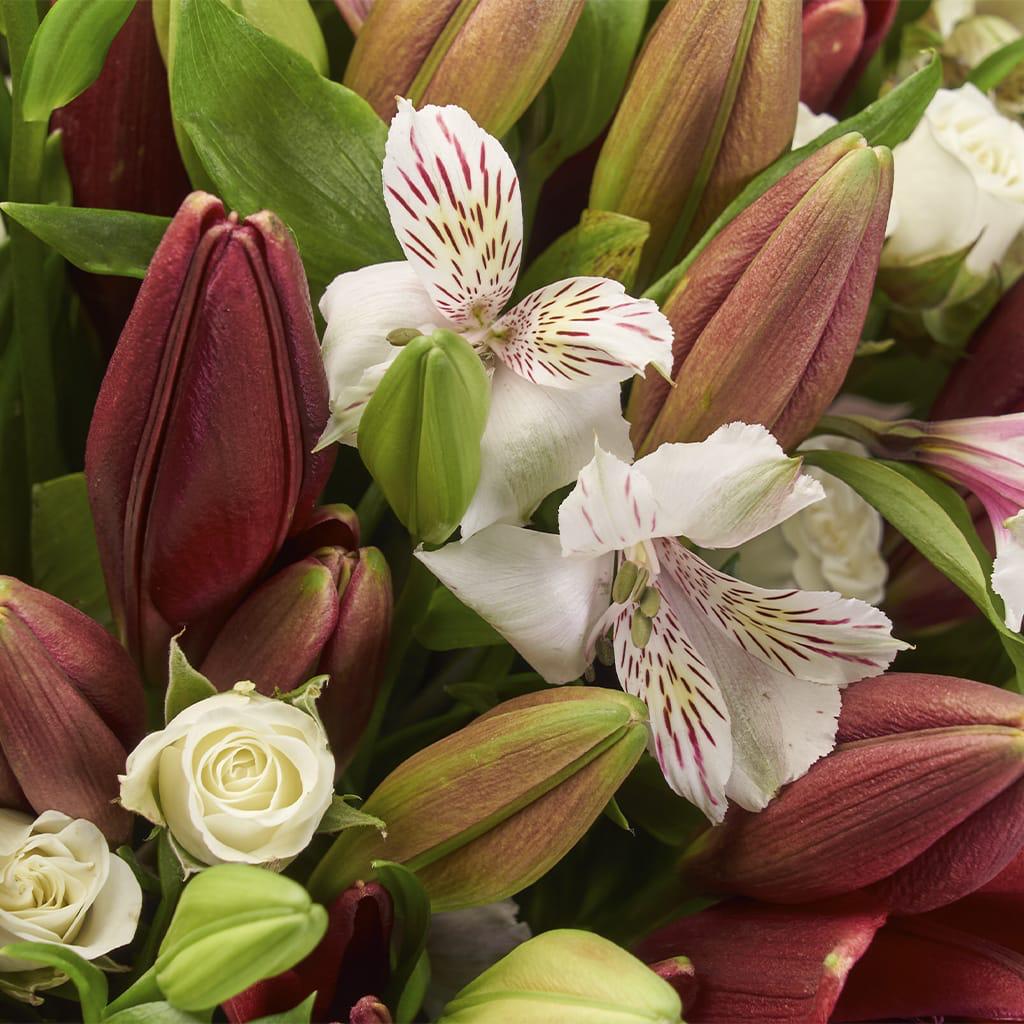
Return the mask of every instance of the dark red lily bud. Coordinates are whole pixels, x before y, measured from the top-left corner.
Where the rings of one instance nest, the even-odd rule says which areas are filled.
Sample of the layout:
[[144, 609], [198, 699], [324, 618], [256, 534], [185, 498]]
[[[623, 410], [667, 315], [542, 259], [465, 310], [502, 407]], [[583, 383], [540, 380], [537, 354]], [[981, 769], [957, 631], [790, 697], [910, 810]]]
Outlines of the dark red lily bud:
[[130, 833], [131, 815], [114, 802], [119, 792], [118, 773], [124, 770], [125, 758], [144, 733], [144, 702], [137, 672], [125, 650], [95, 621], [59, 599], [10, 577], [0, 577], [0, 806], [41, 813], [53, 809], [94, 822], [112, 842], [124, 841]]
[[951, 677], [893, 673], [853, 685], [844, 695], [835, 750], [785, 789], [760, 814], [732, 809], [723, 824], [698, 838], [684, 858], [684, 873], [699, 885], [775, 903], [803, 903], [871, 887], [894, 913], [917, 913], [944, 906], [984, 885], [1004, 868], [1024, 846], [1024, 697], [992, 686]]
[[[94, 83], [70, 104], [54, 112], [50, 126], [62, 132], [62, 149], [77, 206], [125, 210], [165, 216], [172, 215], [191, 188], [175, 142], [167, 84], [167, 72], [157, 44], [153, 23], [151, 0], [140, 0], [112, 42], [101, 71]], [[112, 349], [124, 325], [140, 286], [138, 282], [127, 278], [94, 275], [73, 271], [74, 282], [92, 321], [108, 349]]]
[[[389, 978], [389, 945], [393, 922], [393, 911], [390, 896], [380, 884], [359, 882], [344, 891], [328, 908], [328, 929], [320, 943], [308, 957], [286, 972], [255, 984], [224, 1004], [222, 1008], [232, 1024], [240, 1024], [273, 1014], [282, 1014], [294, 1008], [314, 992], [318, 993], [312, 1014], [315, 1021], [374, 1021], [368, 1014], [377, 1002], [375, 994], [384, 990]], [[361, 1016], [349, 1016], [358, 1005]], [[390, 1020], [385, 1016], [377, 1019], [382, 1022]]]
[[304, 526], [331, 469], [333, 451], [310, 454], [328, 416], [327, 389], [302, 264], [287, 228], [270, 212], [257, 213], [240, 223], [212, 196], [196, 192], [183, 203], [158, 248], [100, 390], [87, 442], [86, 478], [112, 610], [128, 646], [150, 680], [164, 677], [168, 639], [186, 625], [194, 638], [224, 617], [270, 566], [288, 535]]
[[[340, 771], [350, 762], [373, 709], [388, 648], [392, 607], [391, 575], [383, 556], [375, 547], [349, 551], [340, 546], [324, 547], [279, 571], [246, 599], [221, 629], [200, 668], [219, 689], [228, 690], [239, 680], [252, 680], [262, 694], [291, 690], [316, 674], [328, 674], [329, 680], [317, 703]], [[322, 519], [311, 532], [315, 536], [326, 532], [329, 520]], [[341, 530], [342, 520], [333, 520], [333, 525]]]

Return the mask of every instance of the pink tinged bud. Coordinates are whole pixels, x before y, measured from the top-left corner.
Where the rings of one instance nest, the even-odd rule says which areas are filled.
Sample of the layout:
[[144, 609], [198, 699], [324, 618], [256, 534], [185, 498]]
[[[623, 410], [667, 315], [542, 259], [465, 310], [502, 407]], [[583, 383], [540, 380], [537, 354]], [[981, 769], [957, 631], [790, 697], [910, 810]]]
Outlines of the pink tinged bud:
[[687, 1013], [693, 1008], [698, 992], [698, 982], [695, 968], [692, 961], [686, 956], [679, 955], [667, 958], [649, 965], [653, 971], [670, 984], [679, 996], [682, 1004], [683, 1012]]
[[[62, 132], [62, 150], [77, 206], [125, 210], [168, 216], [173, 214], [191, 187], [179, 155], [173, 131], [165, 67], [156, 41], [150, 0], [137, 3], [111, 45], [97, 80], [71, 103], [53, 113], [51, 128]], [[111, 350], [123, 327], [139, 288], [138, 282], [125, 278], [92, 275], [74, 270], [75, 285], [103, 342]]]
[[800, 9], [796, 0], [669, 0], [649, 33], [598, 160], [588, 206], [621, 213], [649, 222], [652, 229], [641, 260], [641, 280], [664, 272], [676, 263], [746, 184], [790, 146], [795, 125], [800, 69], [794, 55], [799, 51]]
[[409, 98], [416, 106], [456, 104], [466, 109], [476, 122], [496, 138], [505, 134], [534, 99], [560, 59], [582, 9], [584, 0], [524, 4], [519, 0], [375, 0], [361, 28], [345, 74], [345, 85], [362, 95], [386, 122], [396, 114], [396, 97]]
[[359, 1021], [365, 1024], [388, 1024], [389, 1016], [371, 1016], [375, 1006], [380, 1006], [374, 993], [383, 991], [389, 979], [389, 946], [393, 922], [391, 898], [379, 884], [358, 882], [340, 894], [328, 908], [328, 927], [323, 939], [307, 958], [288, 971], [254, 985], [225, 1003], [222, 1008], [232, 1024], [240, 1024], [274, 1014], [283, 1014], [293, 1009], [315, 991], [317, 995], [312, 1020]]
[[824, 111], [856, 60], [863, 43], [867, 20], [864, 0], [805, 0], [802, 21], [802, 37], [800, 99], [816, 113]]
[[221, 618], [268, 568], [290, 531], [303, 526], [330, 470], [333, 453], [310, 454], [327, 418], [327, 388], [301, 262], [287, 229], [273, 214], [261, 212], [240, 223], [212, 196], [196, 192], [184, 202], [160, 244], [100, 389], [87, 444], [86, 475], [111, 606], [131, 652], [140, 660], [149, 679], [163, 678], [169, 637], [182, 628]]
[[898, 913], [915, 913], [941, 906], [977, 889], [1000, 872], [1024, 844], [1024, 697], [987, 685], [950, 677], [891, 674], [855, 684], [845, 693], [835, 752], [818, 762], [758, 815], [738, 810], [729, 813], [724, 824], [697, 840], [684, 859], [684, 873], [709, 888], [778, 903], [803, 903], [875, 885], [889, 907]]
[[373, 5], [373, 0], [334, 0], [339, 12], [353, 34], [358, 35]]
[[930, 419], [945, 420], [982, 416], [994, 416], [1024, 412], [1024, 280], [1008, 291], [973, 338], [964, 356], [955, 366], [931, 411]]
[[839, 391], [854, 355], [868, 307], [881, 248], [892, 186], [892, 155], [886, 148], [867, 148], [861, 136], [850, 133], [811, 155], [738, 216], [705, 248], [662, 307], [674, 330], [673, 388], [652, 374], [634, 385], [628, 410], [638, 454], [650, 452], [664, 442], [703, 440], [721, 425], [738, 420], [766, 425], [787, 449], [804, 438]]
[[775, 907], [738, 900], [722, 904], [667, 925], [641, 942], [635, 953], [649, 963], [682, 954], [692, 960], [696, 975], [696, 997], [687, 1010], [687, 1019], [705, 1024], [734, 1024], [739, 1021], [790, 1021], [801, 1024], [827, 1024], [851, 968], [865, 952], [886, 916], [876, 905], [838, 902], [805, 908]]
[[349, 1024], [393, 1024], [393, 1020], [386, 1006], [373, 996], [364, 996], [352, 1009], [349, 1016]]
[[144, 733], [143, 695], [135, 667], [122, 647], [95, 621], [56, 598], [9, 577], [0, 577], [0, 805], [38, 812], [56, 810], [94, 822], [111, 841], [124, 841], [130, 833], [131, 816], [114, 803], [119, 791], [118, 777], [127, 755]]

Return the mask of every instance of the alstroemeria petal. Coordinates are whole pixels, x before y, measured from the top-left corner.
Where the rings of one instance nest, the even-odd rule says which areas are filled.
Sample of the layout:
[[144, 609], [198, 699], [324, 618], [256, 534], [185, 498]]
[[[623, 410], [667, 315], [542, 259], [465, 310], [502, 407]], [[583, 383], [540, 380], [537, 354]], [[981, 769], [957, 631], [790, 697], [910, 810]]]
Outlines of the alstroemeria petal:
[[417, 112], [409, 101], [400, 99], [387, 139], [383, 169], [384, 196], [396, 236], [442, 314], [459, 327], [490, 325], [510, 298], [518, 275], [522, 244], [522, 212], [518, 178], [514, 166], [499, 142], [479, 127], [465, 110], [456, 106], [426, 106]]
[[593, 559], [563, 559], [558, 537], [502, 524], [492, 526], [461, 543], [451, 543], [436, 551], [417, 551], [417, 557], [464, 603], [488, 622], [550, 683], [566, 682], [579, 677], [589, 662], [586, 649], [593, 627], [608, 610], [612, 557]]
[[320, 310], [327, 324], [321, 351], [329, 384], [331, 416], [318, 447], [337, 440], [353, 445], [362, 411], [387, 367], [401, 350], [387, 341], [388, 333], [397, 328], [422, 328], [431, 325], [448, 326], [437, 311], [411, 264], [407, 262], [393, 262], [371, 266], [340, 275], [329, 285], [320, 301]]
[[575, 480], [582, 466], [591, 458], [595, 440], [610, 451], [629, 459], [632, 453], [627, 424], [621, 413], [620, 389], [613, 383], [575, 393], [533, 385], [499, 363], [493, 374], [490, 411], [481, 445], [481, 475], [477, 490], [462, 523], [463, 539], [497, 522], [520, 524], [527, 521], [539, 503], [553, 491]]
[[635, 469], [649, 479], [659, 507], [661, 536], [684, 536], [705, 548], [735, 547], [757, 536], [825, 496], [820, 482], [800, 472], [801, 460], [787, 457], [770, 432], [763, 426], [735, 422], [719, 428], [703, 442], [665, 444], [635, 464]]
[[668, 576], [687, 597], [694, 613], [715, 626], [733, 645], [770, 667], [791, 676], [822, 684], [842, 685], [882, 673], [907, 644], [892, 637], [890, 619], [871, 605], [830, 592], [769, 590], [746, 583], [718, 571], [676, 542], [662, 539], [654, 544], [663, 574]]
[[643, 648], [636, 647], [631, 636], [632, 621], [638, 610], [631, 604], [620, 606], [612, 625], [617, 674], [625, 691], [647, 703], [655, 754], [669, 787], [699, 807], [714, 823], [723, 820], [727, 805], [725, 790], [732, 769], [733, 747], [729, 714], [714, 674], [692, 644], [667, 594], [663, 593], [660, 608], [651, 622], [651, 635]]
[[559, 527], [563, 554], [597, 555], [604, 552], [621, 551], [633, 545], [660, 535], [660, 512], [656, 505], [651, 482], [634, 467], [596, 445], [594, 457], [580, 472], [576, 486], [559, 507]]
[[581, 388], [600, 382], [625, 380], [653, 363], [667, 373], [671, 372], [673, 328], [651, 300], [629, 298], [620, 282], [594, 277], [579, 277], [553, 283], [529, 294], [495, 323], [486, 341], [504, 363], [531, 382], [557, 388]]
[[1024, 618], [1024, 509], [1007, 518], [1001, 523], [994, 523], [995, 546], [997, 554], [993, 565], [992, 580], [993, 590], [1003, 599], [1005, 607], [1005, 622], [1008, 628], [1020, 632]]

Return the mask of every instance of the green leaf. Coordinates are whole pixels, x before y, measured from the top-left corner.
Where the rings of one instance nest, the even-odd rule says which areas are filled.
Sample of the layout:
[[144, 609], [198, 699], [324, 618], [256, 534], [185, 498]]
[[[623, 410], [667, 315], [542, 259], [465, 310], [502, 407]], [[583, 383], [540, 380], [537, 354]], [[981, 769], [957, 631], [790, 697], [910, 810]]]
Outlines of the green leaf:
[[315, 992], [292, 1009], [252, 1020], [249, 1024], [308, 1024], [312, 1019], [313, 1009], [317, 994]]
[[315, 293], [341, 272], [402, 257], [383, 200], [381, 173], [386, 127], [366, 102], [351, 91], [320, 76], [307, 60], [258, 30], [221, 3], [181, 0], [171, 85], [173, 109], [223, 198], [243, 216], [266, 208], [274, 210], [295, 233]]
[[[166, 1002], [148, 1002], [122, 1010], [104, 1019], [104, 1024], [204, 1024], [203, 1019], [176, 1008]], [[265, 1022], [272, 1018], [260, 1018]]]
[[651, 286], [644, 295], [662, 304], [703, 249], [719, 231], [809, 155], [836, 138], [851, 132], [860, 132], [870, 145], [894, 146], [909, 136], [942, 83], [941, 61], [936, 53], [927, 65], [913, 74], [872, 104], [836, 125], [800, 149], [787, 153], [756, 177], [718, 217], [684, 259]]
[[974, 242], [954, 252], [945, 254], [910, 265], [880, 266], [877, 275], [877, 284], [893, 301], [906, 308], [925, 309], [939, 305], [948, 295]]
[[0, 948], [0, 956], [7, 956], [52, 967], [68, 977], [74, 985], [79, 997], [83, 1024], [99, 1024], [106, 1006], [108, 989], [106, 976], [100, 969], [66, 947], [42, 942], [18, 942]]
[[386, 835], [386, 825], [382, 820], [359, 810], [347, 802], [348, 797], [336, 795], [317, 829], [318, 834], [335, 834], [349, 828], [358, 827], [372, 827], [378, 830], [382, 835]]
[[516, 297], [521, 297], [545, 285], [573, 276], [598, 276], [620, 281], [628, 291], [634, 283], [643, 247], [649, 235], [650, 228], [646, 222], [613, 212], [585, 210], [579, 224], [558, 238], [532, 262], [517, 284]]
[[[21, 577], [27, 576], [30, 571], [29, 557], [30, 547], [30, 489], [26, 457], [24, 408], [22, 403], [18, 353], [16, 346], [8, 345], [0, 357], [0, 478], [3, 482], [0, 492], [0, 572]], [[0, 348], [10, 336], [9, 331], [0, 336]]]
[[447, 539], [459, 524], [476, 490], [480, 471], [480, 444], [488, 412], [490, 395], [489, 382], [478, 355], [464, 338], [446, 330], [439, 330], [429, 337], [421, 336], [411, 341], [391, 364], [366, 407], [359, 426], [358, 445], [363, 461], [381, 488], [398, 518], [415, 538], [426, 543], [440, 543]]
[[165, 700], [165, 722], [169, 723], [174, 717], [193, 704], [217, 694], [217, 688], [201, 673], [192, 667], [178, 642], [178, 636], [171, 639], [169, 654], [169, 680]]
[[92, 84], [101, 71], [110, 45], [134, 7], [136, 0], [56, 0], [44, 18], [32, 40], [22, 73], [21, 114], [26, 121], [46, 121], [53, 110], [68, 103]]
[[[371, 866], [376, 880], [389, 892], [394, 908], [394, 918], [398, 926], [391, 936], [391, 976], [385, 1001], [392, 1010], [403, 1004], [403, 997], [407, 986], [414, 977], [425, 950], [430, 921], [430, 900], [415, 874], [402, 865], [386, 861], [374, 861]], [[412, 1018], [398, 1016], [399, 1021]]]
[[502, 637], [484, 620], [464, 604], [446, 588], [438, 586], [433, 593], [425, 615], [414, 631], [415, 640], [430, 651], [442, 651], [496, 645], [504, 642]]
[[153, 254], [170, 222], [168, 218], [132, 212], [9, 202], [0, 204], [0, 209], [62, 255], [75, 266], [91, 273], [143, 278]]
[[988, 56], [971, 71], [967, 80], [983, 92], [988, 92], [996, 88], [1024, 62], [1024, 38], [1019, 38], [1007, 44]]
[[31, 545], [33, 581], [35, 585], [77, 608], [111, 630], [113, 624], [95, 538], [94, 527], [83, 473], [75, 473], [34, 485], [32, 492]]

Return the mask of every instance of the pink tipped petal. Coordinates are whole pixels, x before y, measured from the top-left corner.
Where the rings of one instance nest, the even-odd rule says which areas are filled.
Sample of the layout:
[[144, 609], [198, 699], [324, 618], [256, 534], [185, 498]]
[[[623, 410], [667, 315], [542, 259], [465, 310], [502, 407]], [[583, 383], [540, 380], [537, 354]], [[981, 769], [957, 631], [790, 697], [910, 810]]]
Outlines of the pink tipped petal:
[[587, 647], [593, 629], [608, 608], [612, 559], [563, 559], [558, 537], [505, 525], [494, 525], [461, 543], [451, 543], [436, 551], [419, 550], [416, 555], [452, 593], [493, 626], [549, 683], [563, 683], [579, 677], [589, 662]]
[[560, 388], [578, 388], [609, 381], [623, 381], [653, 364], [667, 374], [671, 368], [672, 327], [652, 300], [629, 298], [620, 282], [594, 277], [577, 277], [551, 284], [529, 295], [495, 323], [486, 341], [501, 360], [514, 371], [533, 383]]
[[383, 171], [384, 196], [398, 241], [442, 314], [459, 327], [489, 327], [511, 296], [520, 266], [523, 233], [520, 189], [514, 166], [499, 142], [480, 128], [466, 111], [456, 106], [427, 106], [416, 112], [409, 100], [400, 100], [388, 134]]
[[768, 590], [740, 581], [714, 569], [677, 543], [661, 540], [655, 546], [663, 570], [686, 596], [693, 610], [749, 656], [787, 675], [822, 684], [842, 685], [882, 673], [907, 644], [892, 637], [890, 619], [873, 606], [829, 592]]
[[527, 521], [541, 501], [553, 491], [575, 480], [580, 470], [593, 455], [595, 440], [615, 454], [628, 459], [632, 454], [627, 425], [621, 413], [620, 390], [616, 383], [575, 392], [535, 386], [499, 364], [493, 374], [490, 411], [481, 444], [481, 475], [477, 490], [462, 522], [463, 539], [497, 522], [521, 524]]
[[437, 311], [411, 264], [407, 262], [392, 262], [372, 266], [340, 275], [329, 285], [320, 301], [320, 310], [326, 322], [322, 353], [329, 386], [331, 418], [319, 443], [320, 447], [337, 440], [353, 445], [363, 409], [387, 368], [401, 350], [387, 341], [388, 333], [398, 328], [432, 329], [430, 325], [448, 326]]
[[714, 675], [690, 641], [669, 599], [663, 592], [660, 608], [651, 623], [651, 635], [644, 648], [638, 648], [631, 639], [631, 624], [636, 611], [635, 605], [619, 605], [612, 626], [617, 674], [625, 691], [647, 703], [654, 753], [670, 788], [699, 807], [713, 823], [723, 820], [727, 805], [725, 789], [732, 768], [733, 744], [730, 728], [730, 716]]
[[559, 528], [563, 554], [568, 555], [597, 555], [605, 552], [620, 551], [659, 535], [660, 521], [650, 481], [632, 466], [596, 445], [594, 457], [579, 474], [577, 485], [559, 507]]
[[757, 536], [825, 496], [820, 482], [800, 472], [801, 460], [787, 457], [770, 432], [762, 426], [736, 422], [723, 426], [702, 442], [665, 444], [635, 464], [635, 469], [649, 479], [661, 514], [661, 536], [685, 536], [703, 547], [735, 547]]
[[995, 531], [996, 556], [993, 567], [992, 578], [992, 589], [1003, 599], [1005, 607], [1005, 621], [1008, 628], [1020, 632], [1024, 618], [1024, 510], [1006, 519]]

